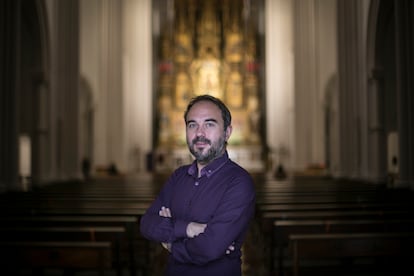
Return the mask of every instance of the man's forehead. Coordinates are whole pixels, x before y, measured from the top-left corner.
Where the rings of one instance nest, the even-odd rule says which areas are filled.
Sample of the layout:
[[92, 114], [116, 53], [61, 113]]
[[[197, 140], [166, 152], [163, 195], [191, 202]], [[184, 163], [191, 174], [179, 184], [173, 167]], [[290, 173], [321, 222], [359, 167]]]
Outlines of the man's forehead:
[[221, 118], [221, 112], [220, 110], [215, 104], [208, 101], [203, 101], [197, 103], [193, 105], [188, 114], [188, 118], [186, 118], [190, 120], [193, 117], [204, 117], [213, 119], [217, 119], [217, 120]]

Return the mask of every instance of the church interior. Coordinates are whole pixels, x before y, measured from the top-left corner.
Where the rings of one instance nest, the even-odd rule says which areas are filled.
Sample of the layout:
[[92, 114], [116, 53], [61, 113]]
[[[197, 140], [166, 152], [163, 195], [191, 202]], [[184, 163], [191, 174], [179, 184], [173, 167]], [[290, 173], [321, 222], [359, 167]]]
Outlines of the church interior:
[[349, 276], [408, 275], [414, 241], [414, 27], [414, 2], [410, 0], [62, 0], [5, 0], [0, 2], [0, 263], [5, 275], [109, 275], [154, 276], [163, 275], [167, 253], [160, 244], [144, 239], [139, 232], [140, 219], [174, 170], [195, 160], [187, 148], [183, 115], [189, 101], [195, 96], [209, 94], [222, 100], [231, 110], [233, 131], [227, 145], [229, 157], [253, 175], [256, 195], [256, 211], [243, 246], [242, 267], [243, 276], [345, 275]]

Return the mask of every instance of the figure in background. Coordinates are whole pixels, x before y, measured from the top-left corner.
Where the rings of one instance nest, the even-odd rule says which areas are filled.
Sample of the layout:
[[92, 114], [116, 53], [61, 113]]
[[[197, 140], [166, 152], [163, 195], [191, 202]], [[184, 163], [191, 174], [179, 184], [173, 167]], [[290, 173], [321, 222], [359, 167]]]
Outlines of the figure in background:
[[182, 166], [175, 170], [166, 182], [160, 193], [141, 219], [140, 224], [140, 229], [143, 236], [151, 240], [159, 242], [170, 252], [165, 275], [182, 276], [188, 275], [207, 276], [241, 276], [241, 250], [250, 222], [254, 215], [255, 197], [255, 192], [252, 178], [247, 171], [229, 159], [226, 146], [232, 132], [231, 113], [221, 100], [210, 95], [201, 95], [191, 100], [184, 114], [186, 129], [186, 139], [189, 150], [195, 158], [194, 163]]
[[84, 179], [86, 181], [90, 179], [90, 174], [91, 166], [89, 158], [85, 157], [82, 161], [81, 167]]

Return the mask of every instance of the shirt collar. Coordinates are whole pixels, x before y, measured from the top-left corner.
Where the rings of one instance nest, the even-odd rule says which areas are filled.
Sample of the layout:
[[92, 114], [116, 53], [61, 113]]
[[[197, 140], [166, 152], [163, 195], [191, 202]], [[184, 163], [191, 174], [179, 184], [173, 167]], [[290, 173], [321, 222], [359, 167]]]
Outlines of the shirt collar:
[[[201, 170], [201, 176], [207, 175], [205, 176], [209, 177], [222, 167], [229, 159], [228, 153], [226, 150], [222, 155], [211, 162]], [[193, 176], [194, 177], [198, 177], [198, 171], [196, 159], [191, 165], [188, 170], [188, 174]]]

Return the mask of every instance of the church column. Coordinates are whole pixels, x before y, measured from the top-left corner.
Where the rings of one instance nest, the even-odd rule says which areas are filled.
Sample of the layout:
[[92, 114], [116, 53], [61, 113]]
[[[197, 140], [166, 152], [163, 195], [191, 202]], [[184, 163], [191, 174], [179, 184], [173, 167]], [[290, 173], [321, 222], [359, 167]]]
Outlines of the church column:
[[414, 3], [410, 0], [395, 1], [396, 21], [396, 46], [397, 68], [397, 90], [398, 100], [397, 98], [398, 108], [399, 150], [400, 159], [399, 162], [399, 179], [396, 184], [399, 186], [410, 186], [414, 189], [414, 113], [413, 111], [414, 105], [414, 99], [413, 94], [414, 88], [412, 75], [414, 75], [414, 58], [413, 54], [414, 44]]
[[383, 66], [378, 57], [379, 56], [378, 51], [378, 18], [379, 0], [370, 1], [369, 11], [367, 15], [367, 45], [366, 49], [367, 63], [367, 129], [367, 163], [368, 178], [376, 182], [385, 182], [387, 178], [386, 153], [384, 149], [386, 146], [384, 122], [381, 117], [384, 112], [384, 104], [382, 99], [385, 92], [384, 89], [384, 73]]
[[[86, 65], [82, 69], [83, 73], [92, 84], [96, 84], [96, 86], [92, 86], [93, 92], [94, 122], [93, 120], [93, 156], [92, 158], [94, 166], [108, 166], [111, 162], [123, 171], [122, 153], [123, 151], [123, 122], [122, 117], [124, 96], [122, 82], [122, 1], [115, 1], [105, 0], [96, 2], [87, 1], [83, 1], [83, 5], [91, 5], [91, 8], [84, 11], [85, 25], [82, 30], [87, 33], [83, 35], [82, 48], [87, 51], [83, 53], [85, 59], [82, 64]], [[92, 24], [92, 28], [87, 28], [88, 24]], [[96, 13], [92, 13], [92, 9], [96, 9]], [[90, 45], [95, 45], [95, 49], [91, 48]], [[93, 72], [90, 65], [97, 71]], [[96, 29], [96, 34], [92, 31]]]
[[295, 80], [295, 133], [296, 142], [295, 146], [298, 168], [306, 169], [310, 165], [315, 165], [322, 168], [326, 163], [326, 148], [327, 146], [325, 133], [326, 127], [324, 121], [327, 88], [336, 74], [337, 69], [336, 46], [336, 13], [335, 15], [336, 3], [333, 1], [323, 1], [319, 0], [307, 1], [296, 0], [294, 3], [294, 9], [295, 15], [294, 20], [295, 30], [294, 28]]
[[294, 22], [295, 28], [294, 32], [295, 50], [295, 126], [296, 140], [297, 166], [305, 169], [310, 163], [319, 163], [323, 162], [323, 153], [319, 147], [324, 145], [322, 136], [323, 132], [321, 116], [322, 116], [320, 98], [318, 94], [319, 78], [318, 55], [317, 57], [318, 30], [316, 24], [317, 10], [315, 1], [300, 1], [295, 1], [295, 20]]
[[385, 159], [386, 161], [386, 152], [383, 147], [386, 147], [385, 132], [385, 128], [383, 120], [381, 120], [381, 113], [384, 112], [384, 104], [381, 95], [385, 92], [380, 90], [384, 87], [384, 71], [380, 68], [373, 68], [369, 74], [368, 81], [368, 99], [367, 104], [368, 112], [368, 140], [369, 138], [368, 149], [369, 169], [370, 178], [375, 181], [386, 181], [386, 175], [387, 169]]
[[269, 169], [273, 172], [278, 161], [277, 151], [284, 147], [288, 152], [288, 158], [283, 160], [283, 164], [288, 171], [296, 166], [295, 154], [297, 150], [294, 143], [295, 138], [294, 117], [294, 60], [293, 49], [294, 45], [293, 40], [293, 0], [266, 0], [265, 5], [265, 31], [266, 37], [265, 42], [266, 56], [265, 69], [266, 75], [265, 79], [266, 101], [266, 138], [269, 148], [273, 151], [273, 155], [269, 161], [270, 165]]
[[362, 61], [363, 57], [360, 53], [364, 53], [361, 32], [363, 32], [363, 26], [361, 18], [361, 3], [357, 0], [338, 0], [338, 61], [339, 83], [339, 123], [340, 171], [340, 175], [348, 177], [361, 177], [361, 170], [363, 163], [364, 150], [362, 146], [366, 132], [364, 127], [366, 120], [364, 113], [365, 108], [364, 104], [365, 90], [363, 85], [365, 72]]
[[[129, 172], [135, 172], [139, 170], [145, 170], [146, 158], [146, 154], [152, 150], [152, 132], [150, 131], [154, 126], [152, 118], [153, 91], [152, 84], [152, 62], [153, 52], [152, 35], [156, 36], [155, 32], [160, 32], [160, 27], [153, 26], [154, 30], [154, 35], [151, 31], [151, 18], [155, 23], [155, 18], [160, 15], [152, 12], [151, 7], [151, 0], [124, 0], [122, 10], [123, 14], [122, 19], [122, 36], [123, 50], [122, 54], [123, 60], [122, 68], [123, 72], [122, 84], [124, 101], [123, 102], [123, 114], [124, 136], [123, 157], [125, 170]], [[149, 26], [145, 28], [137, 28], [137, 26]], [[172, 1], [168, 1], [167, 5], [172, 3]], [[167, 4], [163, 2], [162, 5]]]
[[0, 153], [0, 191], [9, 189], [16, 185], [18, 181], [18, 162], [17, 158], [18, 154], [17, 146], [16, 103], [18, 87], [19, 83], [18, 78], [18, 61], [19, 45], [18, 41], [19, 35], [19, 19], [20, 1], [8, 0], [0, 2], [0, 26], [1, 30], [0, 37], [0, 56], [4, 58], [0, 64]]
[[50, 92], [51, 124], [52, 131], [51, 148], [51, 178], [58, 179], [65, 179], [76, 178], [80, 176], [80, 160], [78, 152], [78, 104], [79, 82], [79, 29], [78, 24], [79, 20], [78, 15], [79, 12], [78, 1], [54, 1], [48, 2], [51, 22], [49, 21], [51, 42], [50, 46], [51, 52], [51, 73]]

